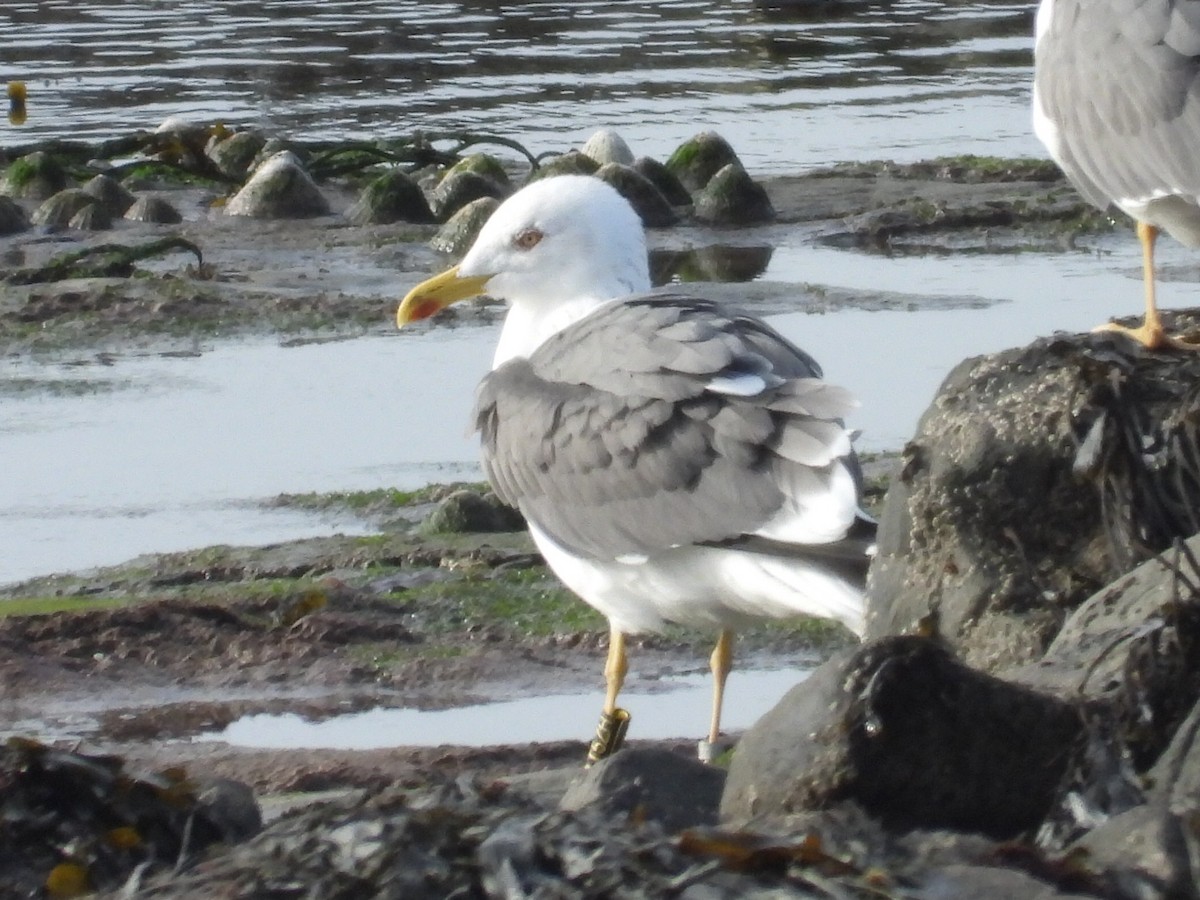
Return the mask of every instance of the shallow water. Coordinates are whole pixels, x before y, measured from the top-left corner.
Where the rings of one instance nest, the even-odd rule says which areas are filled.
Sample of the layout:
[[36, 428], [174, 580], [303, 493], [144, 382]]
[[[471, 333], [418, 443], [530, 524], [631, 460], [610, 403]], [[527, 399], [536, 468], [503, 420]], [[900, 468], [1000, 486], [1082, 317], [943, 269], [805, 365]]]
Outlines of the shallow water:
[[[241, 747], [368, 750], [398, 746], [484, 746], [515, 742], [545, 742], [580, 739], [594, 730], [603, 696], [599, 689], [436, 710], [380, 708], [313, 721], [291, 713], [248, 715], [217, 731], [197, 736], [198, 741], [222, 741]], [[632, 714], [630, 738], [649, 740], [702, 737], [707, 730], [711, 706], [711, 678], [706, 672], [675, 676], [631, 686], [621, 693], [621, 702]], [[790, 669], [759, 671], [735, 669], [729, 678], [723, 713], [723, 730], [731, 733], [743, 731], [776, 703], [794, 685], [804, 680], [811, 670]]]
[[252, 126], [305, 138], [378, 137], [456, 131], [501, 134], [542, 153], [577, 145], [601, 124], [617, 127], [638, 152], [662, 158], [702, 127], [729, 135], [751, 172], [791, 172], [832, 161], [882, 158], [915, 159], [943, 153], [1036, 154], [1029, 130], [1028, 93], [1033, 8], [1026, 1], [952, 2], [945, 0], [821, 3], [813, 15], [769, 14], [748, 0], [627, 0], [599, 4], [574, 0], [495, 3], [478, 0], [329, 0], [317, 4], [282, 0], [196, 0], [185, 4], [88, 0], [9, 0], [0, 6], [0, 79], [24, 79], [29, 87], [29, 120], [21, 130], [0, 128], [5, 143], [54, 137], [104, 139], [134, 128], [153, 128], [169, 115]]
[[[823, 18], [807, 20], [767, 15], [746, 0], [613, 3], [232, 2], [174, 3], [7, 2], [0, 7], [0, 78], [24, 78], [30, 85], [30, 122], [19, 130], [0, 122], [1, 143], [56, 137], [106, 138], [178, 113], [329, 139], [463, 128], [509, 135], [540, 152], [578, 143], [598, 124], [615, 124], [639, 152], [661, 157], [701, 127], [724, 131], [754, 174], [791, 173], [833, 160], [914, 159], [964, 152], [1041, 155], [1029, 127], [1030, 5], [1023, 2], [904, 2], [821, 6]], [[360, 526], [257, 506], [275, 493], [401, 487], [478, 475], [475, 445], [465, 432], [475, 384], [491, 356], [492, 330], [461, 328], [293, 347], [267, 340], [208, 343], [194, 357], [128, 356], [83, 365], [15, 358], [0, 365], [0, 583], [213, 543], [265, 543]], [[824, 364], [827, 377], [856, 391], [863, 405], [852, 421], [866, 450], [898, 450], [946, 373], [964, 357], [1022, 344], [1055, 330], [1078, 331], [1141, 306], [1136, 245], [1126, 233], [1089, 241], [1092, 252], [880, 256], [813, 245], [797, 235], [774, 251], [762, 279], [979, 300], [974, 307], [782, 315], [774, 322]], [[1162, 263], [1185, 281], [1198, 281], [1193, 258], [1172, 242], [1162, 243]], [[1195, 286], [1167, 283], [1161, 292], [1165, 307], [1194, 304]]]
[[[489, 363], [496, 332], [483, 326], [436, 329], [288, 347], [267, 339], [211, 344], [193, 356], [134, 356], [50, 363], [13, 357], [0, 363], [0, 385], [18, 383], [28, 388], [6, 393], [0, 420], [0, 582], [121, 561], [142, 553], [186, 549], [214, 543], [264, 543], [362, 527], [355, 523], [260, 507], [258, 503], [278, 493], [399, 487], [479, 477], [476, 443], [466, 430], [475, 386]], [[891, 258], [803, 245], [778, 247], [763, 278], [873, 290], [886, 286], [913, 295], [976, 299], [976, 307], [875, 311], [848, 309], [826, 314], [798, 312], [769, 317], [773, 323], [822, 362], [827, 379], [853, 389], [862, 404], [848, 424], [862, 432], [857, 445], [864, 451], [897, 450], [911, 437], [917, 420], [950, 368], [966, 357], [1019, 345], [1056, 330], [1083, 331], [1108, 317], [1136, 312], [1141, 296], [1136, 242], [1116, 233], [1096, 241], [1096, 252]], [[1162, 263], [1175, 278], [1197, 281], [1196, 264], [1182, 248], [1164, 242]], [[1161, 286], [1165, 306], [1189, 302], [1195, 287], [1170, 281]]]

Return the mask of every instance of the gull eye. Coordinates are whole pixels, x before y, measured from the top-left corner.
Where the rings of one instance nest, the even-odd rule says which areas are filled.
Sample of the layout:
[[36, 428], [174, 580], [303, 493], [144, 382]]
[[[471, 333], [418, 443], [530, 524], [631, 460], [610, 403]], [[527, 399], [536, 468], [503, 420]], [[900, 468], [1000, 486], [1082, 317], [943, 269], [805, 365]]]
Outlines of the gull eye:
[[514, 246], [522, 250], [530, 250], [534, 247], [542, 240], [544, 236], [543, 232], [536, 228], [527, 228], [518, 233], [513, 240]]

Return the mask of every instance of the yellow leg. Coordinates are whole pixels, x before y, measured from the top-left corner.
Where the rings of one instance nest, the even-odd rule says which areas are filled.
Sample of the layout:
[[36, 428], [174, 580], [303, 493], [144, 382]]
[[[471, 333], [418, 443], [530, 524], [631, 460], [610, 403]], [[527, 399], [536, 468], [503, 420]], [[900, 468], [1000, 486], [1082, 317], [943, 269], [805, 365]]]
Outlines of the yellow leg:
[[719, 739], [721, 714], [726, 680], [732, 667], [733, 651], [733, 632], [729, 630], [722, 630], [710, 658], [710, 665], [713, 676], [713, 702], [711, 724], [708, 740], [710, 745], [716, 745]]
[[628, 670], [624, 634], [614, 628], [610, 630], [610, 640], [604, 672], [606, 683], [605, 702], [596, 735], [589, 747], [586, 765], [590, 765], [614, 753], [622, 744], [628, 727], [630, 716], [628, 712], [617, 707], [617, 699]]
[[1169, 335], [1165, 332], [1156, 303], [1156, 286], [1154, 256], [1154, 247], [1160, 230], [1155, 226], [1139, 221], [1136, 230], [1142, 248], [1145, 303], [1146, 308], [1143, 323], [1134, 329], [1111, 322], [1093, 329], [1098, 332], [1111, 331], [1123, 334], [1140, 343], [1150, 351], [1168, 348], [1190, 350], [1200, 350], [1200, 344]]

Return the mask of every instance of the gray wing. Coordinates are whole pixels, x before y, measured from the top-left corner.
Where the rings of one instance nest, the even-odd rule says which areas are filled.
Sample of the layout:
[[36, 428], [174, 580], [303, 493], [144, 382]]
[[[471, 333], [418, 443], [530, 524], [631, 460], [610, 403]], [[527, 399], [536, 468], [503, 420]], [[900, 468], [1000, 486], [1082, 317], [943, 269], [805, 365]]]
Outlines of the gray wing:
[[1061, 142], [1056, 159], [1087, 200], [1103, 208], [1116, 199], [1148, 199], [1156, 190], [1200, 197], [1200, 0], [1055, 0], [1050, 28], [1040, 38], [1035, 52], [1037, 93], [1043, 111], [1058, 126]]
[[818, 380], [820, 370], [812, 359], [759, 320], [724, 314], [716, 304], [661, 293], [605, 307], [548, 340], [528, 360], [512, 359], [488, 375], [480, 385], [474, 422], [481, 433], [485, 471], [499, 495], [560, 544], [578, 555], [609, 558], [692, 543], [727, 541], [753, 531], [779, 509], [785, 498], [780, 484], [802, 484], [808, 491], [826, 491], [831, 464], [839, 458], [854, 464], [841, 418], [855, 404], [847, 392]]

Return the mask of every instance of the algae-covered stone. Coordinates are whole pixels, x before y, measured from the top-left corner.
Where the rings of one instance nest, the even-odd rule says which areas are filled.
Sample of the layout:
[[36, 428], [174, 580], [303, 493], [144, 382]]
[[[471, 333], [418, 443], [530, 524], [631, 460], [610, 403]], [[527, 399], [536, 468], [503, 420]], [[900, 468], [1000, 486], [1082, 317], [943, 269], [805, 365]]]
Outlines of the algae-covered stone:
[[96, 198], [80, 189], [68, 189], [59, 192], [41, 204], [33, 213], [31, 219], [33, 224], [56, 228], [64, 228], [68, 226], [73, 216], [86, 206], [98, 203]]
[[438, 231], [430, 241], [430, 246], [439, 251], [454, 255], [464, 254], [474, 242], [483, 226], [499, 206], [501, 201], [491, 197], [484, 197], [467, 204], [451, 217]]
[[357, 200], [346, 213], [348, 219], [357, 224], [388, 224], [396, 222], [433, 223], [436, 219], [423, 192], [416, 183], [399, 169], [392, 169], [372, 180], [364, 189]]
[[5, 171], [4, 177], [0, 184], [0, 193], [21, 199], [46, 200], [65, 188], [68, 182], [68, 176], [59, 162], [52, 156], [42, 151], [36, 151], [13, 161]]
[[662, 163], [650, 157], [641, 157], [633, 162], [632, 167], [656, 186], [671, 205], [676, 206], [687, 206], [692, 204], [692, 196], [676, 176]]
[[549, 158], [541, 163], [539, 167], [528, 175], [527, 183], [560, 175], [592, 175], [600, 168], [600, 164], [588, 156], [576, 151], [571, 151], [567, 153]]
[[491, 492], [483, 494], [468, 490], [458, 490], [449, 495], [437, 506], [424, 523], [424, 528], [431, 533], [465, 533], [518, 531], [526, 526], [519, 512], [505, 505]]
[[694, 211], [697, 219], [712, 224], [747, 225], [771, 221], [775, 216], [775, 211], [764, 188], [755, 182], [741, 166], [735, 163], [722, 167], [696, 195]]
[[740, 161], [730, 144], [722, 137], [714, 132], [702, 132], [679, 146], [667, 161], [666, 166], [688, 190], [694, 192], [704, 188], [715, 174], [727, 165], [734, 164], [740, 165]]
[[144, 195], [137, 198], [124, 214], [123, 218], [130, 221], [158, 224], [176, 224], [182, 221], [182, 217], [178, 210], [166, 199], [156, 195]]
[[596, 173], [596, 177], [611, 185], [628, 200], [647, 227], [660, 227], [675, 224], [679, 218], [670, 204], [655, 185], [631, 167], [615, 163], [606, 163]]
[[510, 186], [510, 179], [501, 162], [493, 156], [483, 153], [475, 153], [461, 159], [443, 173], [442, 180], [462, 172], [471, 172], [489, 179], [507, 190]]
[[21, 207], [8, 197], [0, 196], [0, 235], [7, 235], [19, 233], [28, 229], [30, 224]]
[[440, 221], [446, 221], [467, 205], [482, 198], [503, 199], [508, 192], [506, 188], [490, 178], [471, 171], [462, 171], [446, 175], [433, 192], [432, 203], [435, 214]]
[[289, 151], [283, 151], [270, 158], [257, 169], [244, 187], [229, 200], [225, 207], [226, 214], [256, 218], [279, 219], [302, 218], [324, 215], [330, 213], [328, 201], [294, 154]]
[[258, 155], [267, 141], [262, 135], [253, 131], [241, 131], [212, 141], [207, 150], [208, 157], [216, 168], [223, 174], [230, 178], [240, 180], [244, 179], [253, 166]]
[[585, 143], [581, 152], [602, 166], [609, 163], [613, 163], [628, 166], [634, 162], [634, 155], [626, 142], [615, 130], [604, 128], [593, 133]]
[[122, 216], [134, 203], [136, 199], [135, 195], [114, 178], [106, 174], [99, 174], [94, 177], [83, 186], [84, 191], [97, 199], [99, 205], [111, 216]]

